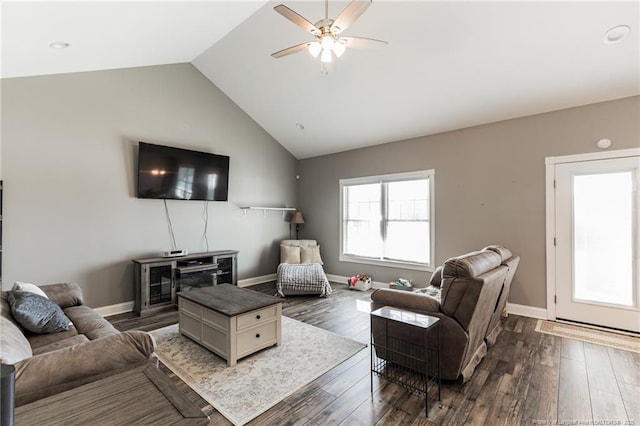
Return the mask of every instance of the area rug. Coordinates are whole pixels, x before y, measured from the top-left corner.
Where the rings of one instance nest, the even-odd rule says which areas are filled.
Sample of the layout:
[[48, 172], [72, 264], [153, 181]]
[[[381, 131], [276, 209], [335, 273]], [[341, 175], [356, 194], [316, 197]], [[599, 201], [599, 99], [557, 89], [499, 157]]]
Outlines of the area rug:
[[618, 349], [640, 353], [640, 337], [635, 337], [627, 335], [574, 325], [551, 321], [542, 320], [538, 320], [536, 327], [536, 331], [561, 337], [569, 338], [595, 344], [601, 345]]
[[187, 338], [179, 334], [177, 323], [151, 332], [157, 342], [157, 353], [159, 360], [179, 377], [205, 400], [230, 421], [236, 425], [242, 425], [253, 419], [315, 379], [363, 349], [366, 345], [307, 324], [282, 316], [282, 345], [263, 350], [240, 360], [236, 366], [228, 367], [226, 361]]

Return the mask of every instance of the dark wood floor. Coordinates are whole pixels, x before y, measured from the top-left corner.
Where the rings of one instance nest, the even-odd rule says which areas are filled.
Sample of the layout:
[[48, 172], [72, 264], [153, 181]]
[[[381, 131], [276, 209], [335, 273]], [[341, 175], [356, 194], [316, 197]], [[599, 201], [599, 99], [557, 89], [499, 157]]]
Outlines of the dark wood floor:
[[[534, 319], [512, 315], [505, 320], [505, 330], [478, 367], [471, 380], [464, 384], [452, 382], [443, 383], [441, 404], [431, 403], [438, 397], [431, 392], [428, 417], [425, 417], [424, 399], [382, 379], [375, 379], [373, 397], [370, 392], [369, 350], [363, 350], [252, 421], [250, 425], [323, 425], [328, 424], [351, 425], [467, 425], [571, 424], [586, 425], [601, 424], [640, 425], [640, 355], [536, 332]], [[335, 294], [325, 299], [314, 297], [289, 297], [283, 303], [283, 314], [287, 316], [362, 342], [369, 342], [369, 292], [351, 291], [343, 284], [333, 284]], [[128, 313], [109, 318], [119, 330], [141, 329], [150, 330], [177, 322], [177, 312], [171, 312], [140, 319]], [[227, 425], [231, 424], [166, 368], [162, 368], [211, 418], [210, 425]], [[250, 288], [270, 294], [274, 293], [274, 284], [264, 284]]]

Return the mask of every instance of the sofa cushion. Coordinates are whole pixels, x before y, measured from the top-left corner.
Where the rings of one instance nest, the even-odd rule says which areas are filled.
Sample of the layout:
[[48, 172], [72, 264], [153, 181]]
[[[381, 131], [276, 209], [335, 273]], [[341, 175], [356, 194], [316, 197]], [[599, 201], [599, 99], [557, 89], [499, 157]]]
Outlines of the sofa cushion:
[[52, 284], [44, 285], [40, 287], [46, 294], [48, 298], [57, 304], [63, 309], [72, 306], [84, 305], [82, 290], [77, 283], [58, 283], [56, 284]]
[[513, 256], [511, 251], [505, 247], [501, 245], [493, 245], [485, 247], [481, 250], [484, 251], [492, 251], [496, 253], [501, 256], [501, 257], [502, 263]]
[[84, 334], [89, 340], [93, 340], [119, 333], [112, 325], [94, 310], [84, 305], [75, 306], [64, 309], [64, 313], [70, 318], [74, 326], [79, 334]]
[[320, 255], [320, 246], [306, 247], [308, 246], [300, 246], [300, 263], [304, 264], [317, 263], [323, 266], [323, 262]]
[[89, 340], [85, 335], [81, 334], [75, 334], [73, 336], [59, 340], [53, 341], [45, 345], [41, 345], [37, 347], [32, 347], [33, 355], [36, 356], [40, 354], [54, 351], [60, 349], [69, 347], [89, 341]]
[[301, 264], [301, 248], [298, 246], [290, 246], [280, 245], [281, 253], [281, 263], [296, 264]]
[[56, 342], [70, 339], [75, 337], [78, 333], [75, 327], [72, 324], [67, 331], [63, 331], [55, 333], [47, 334], [37, 334], [25, 331], [25, 336], [29, 343], [34, 354], [45, 352], [40, 349], [49, 345]]
[[48, 298], [44, 292], [37, 285], [29, 283], [19, 282], [21, 281], [16, 281], [12, 287], [13, 292], [14, 291], [25, 291], [37, 294], [42, 296], [46, 298]]
[[[467, 330], [477, 306], [480, 302], [479, 298], [484, 286], [488, 284], [492, 289], [484, 291], [486, 297], [491, 299], [496, 291], [495, 297], [490, 306], [481, 306], [492, 313], [498, 298], [506, 273], [507, 267], [501, 267], [501, 256], [492, 251], [482, 251], [471, 253], [447, 260], [444, 264], [441, 297], [442, 311], [447, 315], [453, 317]], [[481, 331], [484, 334], [487, 329]]]
[[16, 323], [13, 317], [11, 312], [11, 308], [8, 301], [8, 292], [3, 290], [0, 294], [0, 316], [9, 320], [13, 323], [20, 329], [20, 325]]
[[8, 299], [14, 319], [25, 329], [31, 332], [41, 334], [68, 330], [70, 321], [64, 314], [59, 306], [43, 296], [25, 291], [8, 291]]
[[465, 255], [449, 259], [445, 262], [443, 270], [443, 278], [450, 277], [476, 277], [499, 266], [502, 261], [500, 255], [493, 251], [487, 250], [488, 251], [475, 252], [469, 253]]

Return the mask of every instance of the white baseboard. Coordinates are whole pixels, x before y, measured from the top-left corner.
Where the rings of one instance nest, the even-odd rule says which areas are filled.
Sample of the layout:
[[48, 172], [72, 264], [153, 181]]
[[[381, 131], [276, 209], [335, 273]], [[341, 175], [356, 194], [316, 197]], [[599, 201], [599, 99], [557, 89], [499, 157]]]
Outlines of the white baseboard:
[[[348, 284], [347, 283], [350, 278], [350, 277], [343, 276], [331, 274], [326, 274], [327, 277], [330, 281], [342, 283]], [[372, 288], [376, 289], [383, 288], [389, 288], [389, 284], [388, 282], [384, 282], [372, 281]]]
[[[104, 317], [125, 313], [133, 311], [134, 303], [135, 302], [131, 301], [112, 305], [95, 308], [92, 309]], [[262, 276], [255, 277], [238, 281], [238, 287], [244, 287], [276, 280], [276, 273]]]
[[[547, 319], [547, 309], [523, 305], [508, 303], [507, 308], [509, 313], [539, 319]], [[349, 277], [331, 274], [326, 274], [329, 281], [347, 284]], [[372, 281], [372, 288], [376, 289], [379, 288], [389, 288], [389, 284], [385, 282], [380, 282]]]
[[381, 288], [389, 288], [389, 284], [387, 283], [382, 282], [372, 281], [372, 288], [376, 289]]
[[97, 313], [104, 317], [109, 316], [125, 313], [133, 311], [134, 304], [133, 300], [129, 302], [125, 302], [121, 303], [92, 309], [97, 312]]
[[[350, 277], [343, 276], [331, 274], [326, 274], [328, 280], [334, 282], [347, 284]], [[375, 281], [372, 281], [371, 284], [373, 289], [382, 288], [387, 288], [389, 287], [388, 283], [379, 282]]]
[[510, 314], [519, 315], [533, 318], [542, 319], [547, 319], [547, 311], [545, 308], [541, 308], [523, 305], [508, 303], [507, 305], [507, 309]]
[[[512, 314], [541, 319], [547, 319], [547, 310], [544, 308], [533, 307], [531, 306], [508, 303], [508, 312]], [[94, 308], [97, 313], [104, 317], [125, 313], [133, 311], [134, 302], [130, 301], [112, 305]], [[267, 282], [274, 281], [278, 278], [275, 273], [241, 280], [238, 281], [238, 287], [246, 287]], [[326, 274], [329, 281], [347, 284], [349, 277], [332, 274]], [[372, 281], [372, 288], [388, 288], [388, 283]]]
[[327, 279], [332, 282], [343, 283], [347, 284], [348, 277], [341, 276], [332, 274], [326, 274]]
[[240, 280], [238, 281], [237, 286], [240, 287], [246, 287], [258, 284], [274, 281], [277, 279], [277, 274], [273, 273], [275, 274], [271, 274]]

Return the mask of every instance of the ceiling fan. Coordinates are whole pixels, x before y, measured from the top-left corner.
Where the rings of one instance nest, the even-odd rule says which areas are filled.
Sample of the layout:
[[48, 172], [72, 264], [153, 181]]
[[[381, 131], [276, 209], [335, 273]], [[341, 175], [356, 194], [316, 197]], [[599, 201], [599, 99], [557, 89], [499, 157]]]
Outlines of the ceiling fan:
[[310, 33], [315, 37], [315, 41], [306, 42], [275, 52], [271, 56], [275, 58], [280, 58], [307, 49], [314, 58], [321, 57], [321, 72], [325, 74], [334, 71], [337, 59], [345, 52], [346, 48], [365, 49], [386, 46], [386, 41], [360, 37], [343, 36], [339, 35], [350, 26], [359, 16], [363, 14], [370, 5], [373, 0], [355, 0], [348, 4], [335, 20], [328, 17], [328, 0], [325, 0], [325, 18], [313, 24], [305, 18], [283, 4], [277, 6], [273, 9], [292, 22]]

